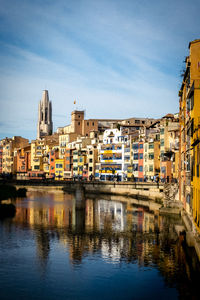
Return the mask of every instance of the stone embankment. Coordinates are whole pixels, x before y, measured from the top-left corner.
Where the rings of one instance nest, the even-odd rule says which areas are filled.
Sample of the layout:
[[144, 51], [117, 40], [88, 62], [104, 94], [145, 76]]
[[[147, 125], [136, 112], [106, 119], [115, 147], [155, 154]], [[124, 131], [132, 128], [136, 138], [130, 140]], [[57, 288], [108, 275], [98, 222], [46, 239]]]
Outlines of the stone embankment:
[[179, 188], [178, 184], [166, 184], [164, 187], [164, 197], [163, 206], [164, 207], [160, 208], [160, 213], [179, 214], [180, 214], [183, 222], [183, 225], [179, 226], [176, 226], [175, 229], [178, 235], [184, 233], [186, 242], [189, 247], [194, 247], [195, 250], [200, 262], [200, 235], [195, 226], [192, 216], [191, 216], [184, 210], [182, 202], [179, 201]]
[[186, 242], [189, 247], [194, 247], [200, 262], [200, 235], [196, 228], [196, 227], [191, 216], [189, 216], [183, 209], [181, 213], [181, 214], [183, 222], [185, 226], [186, 230]]
[[177, 214], [181, 214], [182, 207], [182, 203], [179, 200], [179, 187], [177, 183], [168, 183], [164, 185], [164, 193], [163, 202], [163, 206], [160, 210], [161, 213]]
[[162, 201], [164, 195], [163, 190], [163, 185], [158, 185], [154, 183], [140, 183], [118, 182], [97, 182], [93, 181], [91, 182], [71, 182], [67, 184], [64, 185], [63, 190], [69, 192], [73, 192], [74, 191], [78, 188], [82, 188], [86, 193], [101, 194], [120, 195], [122, 196], [133, 197], [136, 199], [148, 199], [154, 200], [159, 202], [163, 202]]
[[164, 188], [163, 184], [158, 185], [157, 183], [141, 182], [116, 182], [82, 181], [65, 181], [43, 180], [13, 180], [11, 184], [18, 186], [33, 186], [62, 187], [64, 191], [70, 192], [74, 192], [78, 189], [82, 189], [85, 193], [102, 194], [118, 195], [132, 197], [136, 199], [150, 199], [162, 203], [164, 196]]

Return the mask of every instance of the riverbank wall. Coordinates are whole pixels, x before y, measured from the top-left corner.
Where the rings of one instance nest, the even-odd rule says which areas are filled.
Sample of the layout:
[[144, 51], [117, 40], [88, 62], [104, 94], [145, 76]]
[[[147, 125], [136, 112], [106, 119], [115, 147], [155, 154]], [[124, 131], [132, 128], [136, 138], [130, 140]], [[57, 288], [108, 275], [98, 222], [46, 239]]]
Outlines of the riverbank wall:
[[64, 187], [64, 191], [74, 190], [75, 189], [80, 187], [83, 188], [86, 193], [115, 195], [119, 195], [123, 196], [132, 197], [136, 199], [144, 199], [142, 200], [149, 199], [159, 201], [161, 202], [163, 198], [164, 193], [163, 192], [163, 185], [159, 186], [156, 184], [152, 183], [136, 183], [118, 182], [120, 183], [112, 182], [88, 182], [81, 184], [81, 186], [77, 186], [77, 184], [71, 183], [71, 185], [68, 185]]
[[185, 210], [182, 210], [181, 213], [182, 220], [184, 224], [186, 230], [185, 234], [186, 242], [189, 247], [194, 247], [195, 250], [199, 260], [200, 262], [200, 237], [199, 232], [198, 232], [191, 216], [188, 215]]
[[102, 194], [118, 195], [130, 197], [134, 197], [136, 199], [150, 199], [155, 201], [162, 202], [164, 197], [164, 185], [162, 184], [159, 185], [155, 183], [141, 182], [143, 183], [137, 182], [108, 182], [90, 181], [92, 182], [84, 181], [64, 181], [30, 180], [16, 180], [11, 183], [18, 186], [49, 186], [62, 187], [64, 191], [69, 192], [74, 192], [78, 189], [82, 189], [85, 193]]

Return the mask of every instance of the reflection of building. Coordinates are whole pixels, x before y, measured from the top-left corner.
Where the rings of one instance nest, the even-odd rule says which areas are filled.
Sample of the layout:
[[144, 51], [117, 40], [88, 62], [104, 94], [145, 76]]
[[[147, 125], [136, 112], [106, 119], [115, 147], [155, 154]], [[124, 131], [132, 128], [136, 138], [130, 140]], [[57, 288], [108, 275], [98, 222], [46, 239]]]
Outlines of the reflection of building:
[[118, 242], [109, 243], [109, 241], [107, 240], [103, 240], [102, 243], [101, 248], [102, 256], [105, 262], [110, 263], [119, 263], [121, 258], [121, 253], [123, 253], [125, 246], [125, 241], [123, 237], [120, 237], [118, 240]]
[[[71, 218], [72, 210], [72, 196], [67, 194], [62, 193], [57, 191], [57, 193], [49, 193], [47, 197], [45, 191], [44, 193], [40, 192], [33, 192], [29, 199], [39, 200], [41, 201], [29, 202], [29, 207], [18, 206], [16, 210], [16, 214], [15, 221], [19, 223], [26, 223], [32, 226], [43, 226], [45, 227], [52, 226], [56, 228], [63, 227], [68, 225], [72, 222]], [[49, 200], [52, 203], [49, 206]], [[48, 203], [45, 201], [48, 200]]]
[[123, 231], [124, 230], [125, 222], [125, 213], [123, 204], [119, 202], [110, 201], [106, 200], [98, 200], [97, 207], [97, 208], [99, 227], [100, 230], [103, 229], [110, 227], [111, 230]]
[[[28, 192], [28, 197], [26, 201], [17, 198], [17, 213], [15, 218], [12, 222], [17, 224], [17, 228], [24, 227], [26, 232], [26, 237], [34, 237], [31, 241], [31, 246], [36, 244], [37, 258], [44, 272], [46, 269], [50, 255], [50, 251], [56, 251], [59, 247], [59, 255], [63, 251], [64, 256], [69, 257], [71, 264], [81, 264], [83, 259], [89, 261], [91, 256], [93, 263], [98, 256], [98, 262], [102, 259], [104, 263], [120, 264], [131, 264], [148, 267], [152, 267], [152, 263], [168, 279], [172, 275], [171, 283], [174, 283], [177, 276], [177, 269], [178, 259], [181, 263], [181, 273], [184, 267], [189, 271], [188, 265], [185, 265], [184, 252], [181, 245], [177, 243], [177, 235], [172, 243], [174, 222], [172, 218], [155, 215], [146, 208], [132, 205], [132, 199], [127, 198], [127, 202], [121, 203], [116, 201], [96, 200], [87, 199], [85, 202], [81, 197], [76, 197], [76, 203], [71, 195], [64, 194], [60, 191], [45, 192], [45, 188], [38, 191]], [[8, 224], [10, 230], [16, 234], [16, 230]], [[127, 225], [131, 220], [131, 225], [127, 231]], [[72, 218], [74, 221], [74, 228], [72, 225]], [[137, 226], [137, 231], [134, 231], [135, 225]], [[95, 225], [99, 222], [100, 227]], [[62, 251], [60, 246], [65, 247]], [[157, 231], [153, 229], [157, 226]], [[19, 235], [21, 230], [17, 230]], [[141, 234], [143, 230], [146, 234]], [[124, 221], [129, 218], [128, 222]], [[31, 229], [29, 232], [29, 225]]]
[[131, 230], [139, 232], [154, 232], [155, 220], [155, 215], [146, 208], [144, 207], [137, 207], [129, 205], [128, 204], [127, 211], [127, 219], [128, 229]]
[[94, 226], [95, 219], [94, 204], [94, 200], [89, 199], [85, 200], [86, 202], [86, 209], [85, 216], [86, 214], [85, 221], [85, 225], [91, 228]]

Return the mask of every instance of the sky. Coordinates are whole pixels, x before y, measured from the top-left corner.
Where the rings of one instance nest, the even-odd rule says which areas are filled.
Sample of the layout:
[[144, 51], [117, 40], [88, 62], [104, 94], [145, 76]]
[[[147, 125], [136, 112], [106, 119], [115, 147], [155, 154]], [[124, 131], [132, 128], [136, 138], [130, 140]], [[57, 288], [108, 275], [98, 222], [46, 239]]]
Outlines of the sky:
[[178, 113], [178, 93], [181, 83], [181, 72], [184, 67], [184, 61], [189, 52], [188, 45], [190, 41], [200, 38], [200, 0], [194, 0], [103, 0], [0, 0], [0, 139], [16, 135], [20, 135], [26, 138], [35, 139], [37, 134], [38, 105], [44, 89], [49, 90], [49, 97], [52, 102], [54, 132], [58, 127], [70, 124], [71, 112], [75, 109], [85, 110], [86, 118], [111, 118], [122, 119], [134, 117], [142, 117], [159, 118], [168, 113]]

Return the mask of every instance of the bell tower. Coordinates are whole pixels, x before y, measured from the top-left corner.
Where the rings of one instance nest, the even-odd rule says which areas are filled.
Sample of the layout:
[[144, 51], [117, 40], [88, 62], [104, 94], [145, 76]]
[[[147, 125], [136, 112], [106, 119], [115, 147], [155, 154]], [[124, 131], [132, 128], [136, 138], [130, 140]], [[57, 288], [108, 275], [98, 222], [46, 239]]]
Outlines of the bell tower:
[[44, 136], [51, 135], [53, 130], [52, 115], [52, 108], [51, 101], [49, 101], [49, 99], [48, 90], [44, 90], [42, 95], [42, 99], [39, 103], [38, 112], [38, 116], [37, 135], [37, 139], [41, 138]]

